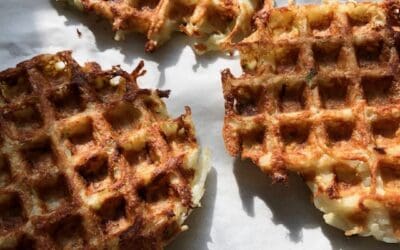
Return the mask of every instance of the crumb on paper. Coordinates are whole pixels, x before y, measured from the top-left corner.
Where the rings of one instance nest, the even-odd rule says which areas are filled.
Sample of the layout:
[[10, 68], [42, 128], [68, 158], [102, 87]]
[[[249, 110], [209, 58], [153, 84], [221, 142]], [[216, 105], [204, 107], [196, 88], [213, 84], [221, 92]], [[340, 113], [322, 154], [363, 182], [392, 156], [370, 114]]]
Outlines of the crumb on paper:
[[82, 34], [82, 33], [77, 27], [76, 31], [79, 38], [81, 38]]

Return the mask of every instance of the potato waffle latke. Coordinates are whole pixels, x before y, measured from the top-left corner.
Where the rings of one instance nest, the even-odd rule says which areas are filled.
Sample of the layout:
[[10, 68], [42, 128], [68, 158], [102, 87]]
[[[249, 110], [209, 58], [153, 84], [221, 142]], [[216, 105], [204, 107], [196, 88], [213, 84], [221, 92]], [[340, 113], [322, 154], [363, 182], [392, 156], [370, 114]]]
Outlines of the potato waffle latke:
[[291, 4], [286, 7], [265, 9], [258, 13], [256, 19], [257, 30], [237, 45], [240, 52], [244, 75], [235, 78], [227, 69], [222, 75], [226, 111], [224, 127], [225, 146], [231, 155], [250, 159], [276, 181], [286, 181], [286, 171], [293, 171], [302, 175], [312, 190], [315, 206], [324, 212], [324, 218], [327, 223], [345, 231], [346, 235], [358, 234], [365, 236], [371, 235], [386, 242], [400, 242], [400, 130], [399, 35], [400, 5], [398, 1], [387, 1], [380, 3], [339, 3], [335, 2], [302, 6]]
[[199, 155], [190, 109], [186, 107], [186, 113], [176, 119], [170, 119], [161, 98], [168, 97], [169, 91], [140, 89], [135, 80], [144, 73], [143, 62], [130, 74], [117, 67], [103, 72], [97, 63], [88, 63], [82, 68], [71, 57], [71, 52], [62, 52], [52, 55], [41, 55], [0, 73], [0, 249], [161, 249], [178, 233], [184, 229], [183, 222], [193, 208], [199, 205], [208, 168]]
[[250, 33], [251, 20], [254, 13], [261, 5], [261, 0], [180, 0], [129, 0], [109, 1], [87, 0], [56, 0], [68, 2], [77, 8], [85, 12], [92, 12], [110, 21], [116, 34], [114, 39], [119, 40], [123, 39], [126, 33], [135, 32], [145, 34], [148, 40], [146, 47], [147, 52], [153, 51], [159, 46], [170, 38], [173, 32], [178, 31], [182, 31], [188, 35], [196, 38], [197, 42], [194, 47], [199, 54], [203, 53], [210, 50], [226, 50], [230, 47], [231, 43], [241, 38]]

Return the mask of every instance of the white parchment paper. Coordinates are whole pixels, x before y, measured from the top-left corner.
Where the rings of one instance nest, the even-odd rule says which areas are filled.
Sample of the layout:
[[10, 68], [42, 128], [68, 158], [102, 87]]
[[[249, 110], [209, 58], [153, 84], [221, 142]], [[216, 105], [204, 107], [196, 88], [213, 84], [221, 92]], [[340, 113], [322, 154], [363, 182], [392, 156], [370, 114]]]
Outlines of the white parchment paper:
[[[125, 42], [117, 42], [112, 39], [113, 35], [108, 25], [69, 9], [60, 8], [53, 0], [0, 0], [0, 71], [12, 66], [21, 61], [41, 53], [56, 52], [62, 50], [72, 50], [76, 59], [81, 63], [88, 61], [98, 61], [105, 69], [119, 63], [125, 70], [131, 71], [141, 59], [145, 60], [147, 73], [139, 82], [142, 87], [151, 88], [172, 89], [172, 94], [166, 102], [170, 113], [175, 116], [183, 113], [185, 104], [192, 108], [199, 139], [202, 145], [209, 147], [212, 153], [212, 169], [208, 177], [206, 193], [202, 201], [203, 206], [192, 213], [187, 222], [190, 228], [187, 232], [182, 233], [168, 248], [169, 250], [188, 249], [200, 250], [211, 249], [375, 249], [398, 249], [399, 245], [392, 245], [379, 242], [371, 238], [356, 237], [346, 238], [342, 232], [326, 225], [323, 221], [321, 214], [311, 203], [310, 193], [299, 177], [292, 175], [287, 186], [279, 185], [272, 185], [270, 179], [248, 162], [242, 162], [229, 157], [224, 148], [221, 131], [223, 122], [224, 108], [220, 78], [220, 71], [230, 67], [236, 75], [240, 74], [239, 61], [237, 57], [224, 57], [220, 55], [208, 55], [197, 58], [189, 47], [185, 46], [185, 38], [179, 34], [154, 54], [144, 54], [144, 39], [139, 35], [128, 36]], [[77, 28], [82, 34], [80, 39], [77, 34]]]

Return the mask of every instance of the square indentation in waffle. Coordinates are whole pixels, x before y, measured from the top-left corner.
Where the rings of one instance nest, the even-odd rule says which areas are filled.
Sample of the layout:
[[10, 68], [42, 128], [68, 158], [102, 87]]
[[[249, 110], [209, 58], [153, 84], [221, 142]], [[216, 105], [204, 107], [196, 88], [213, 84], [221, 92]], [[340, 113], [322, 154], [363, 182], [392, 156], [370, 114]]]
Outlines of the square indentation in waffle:
[[[165, 112], [165, 104], [164, 104], [159, 100], [149, 97], [144, 97], [142, 101], [145, 108], [153, 113], [154, 113], [154, 115], [162, 117], [166, 115]], [[169, 96], [169, 91], [164, 91], [160, 94]]]
[[299, 26], [296, 12], [291, 10], [283, 9], [274, 9], [271, 10], [267, 25], [268, 29], [271, 31], [273, 39], [290, 38], [299, 36]]
[[378, 39], [376, 40], [367, 40], [360, 43], [355, 43], [354, 46], [355, 51], [358, 62], [359, 67], [363, 68], [366, 67], [376, 67], [380, 64], [388, 63], [390, 59], [390, 50], [385, 45], [383, 39]]
[[90, 186], [94, 188], [95, 188], [100, 185], [101, 182], [105, 180], [108, 176], [110, 171], [109, 168], [108, 158], [106, 154], [96, 154], [88, 159], [84, 164], [77, 167], [76, 169], [79, 174], [82, 178], [86, 186]]
[[6, 232], [10, 230], [14, 229], [24, 224], [27, 220], [26, 214], [24, 209], [23, 202], [19, 194], [15, 192], [5, 192], [1, 191], [0, 194], [0, 232]]
[[355, 122], [351, 121], [343, 120], [334, 120], [330, 121], [325, 122], [325, 129], [327, 134], [328, 144], [329, 145], [347, 144], [351, 140], [353, 133], [355, 129]]
[[136, 108], [134, 104], [122, 103], [113, 105], [106, 111], [105, 116], [106, 119], [111, 125], [114, 130], [119, 131], [127, 130], [135, 128], [139, 123], [140, 125], [140, 119], [142, 115], [141, 111], [137, 108]]
[[293, 112], [300, 111], [305, 109], [307, 105], [306, 84], [304, 81], [300, 81], [291, 84], [287, 84], [283, 83], [281, 86], [279, 93], [278, 105], [281, 112]]
[[263, 112], [265, 108], [266, 99], [265, 94], [265, 90], [261, 88], [252, 88], [245, 87], [241, 88], [238, 88], [234, 94], [235, 99], [234, 100], [234, 110], [238, 115], [249, 116], [255, 115]]
[[350, 27], [358, 27], [367, 25], [371, 20], [371, 16], [366, 13], [361, 9], [363, 7], [358, 7], [360, 8], [354, 8], [349, 10], [347, 13], [348, 20]]
[[42, 180], [41, 182], [36, 184], [36, 190], [40, 199], [42, 202], [41, 206], [45, 212], [50, 212], [54, 210], [62, 207], [66, 207], [71, 200], [71, 193], [69, 185], [65, 176], [60, 175], [54, 178], [47, 178], [46, 180]]
[[320, 80], [318, 83], [318, 89], [321, 103], [321, 107], [325, 109], [342, 109], [350, 106], [349, 90], [349, 86], [351, 86], [351, 81], [346, 78], [333, 78], [325, 80]]
[[15, 241], [15, 248], [12, 249], [16, 249], [18, 250], [22, 249], [31, 250], [35, 250], [39, 248], [39, 247], [35, 239], [31, 236], [27, 234], [22, 234], [18, 239], [16, 243]]
[[333, 163], [330, 167], [330, 172], [332, 173], [333, 177], [332, 181], [328, 181], [321, 178], [317, 181], [321, 181], [320, 185], [325, 185], [327, 188], [327, 193], [330, 198], [334, 200], [337, 199], [346, 198], [355, 194], [355, 192], [361, 192], [367, 190], [371, 187], [371, 175], [369, 169], [361, 167], [356, 164], [351, 164], [344, 161], [338, 161]]
[[386, 14], [382, 7], [374, 5], [362, 4], [352, 6], [348, 5], [344, 13], [346, 14], [349, 26], [352, 28], [353, 32], [371, 24], [376, 26], [380, 26], [384, 25], [385, 14]]
[[[148, 208], [153, 209], [159, 207], [164, 207], [172, 199], [176, 199], [178, 196], [178, 192], [186, 192], [183, 190], [178, 190], [174, 187], [173, 180], [173, 176], [169, 174], [161, 174], [156, 176], [151, 180], [147, 183], [142, 185], [138, 190], [138, 196], [144, 203]], [[172, 214], [169, 216], [173, 216]]]
[[79, 117], [75, 117], [67, 122], [62, 130], [65, 145], [73, 155], [77, 154], [80, 152], [84, 152], [92, 148], [96, 145], [96, 141], [93, 134], [94, 133], [93, 122], [92, 118], [85, 116], [81, 116]]
[[32, 87], [26, 75], [22, 74], [23, 75], [14, 75], [6, 78], [0, 82], [0, 86], [1, 96], [5, 102], [11, 102], [17, 99], [28, 95], [33, 92], [32, 91]]
[[280, 134], [283, 142], [285, 146], [294, 145], [299, 145], [306, 144], [310, 135], [311, 125], [309, 122], [300, 123], [293, 122], [289, 122], [291, 123], [281, 124], [280, 129]]
[[399, 128], [400, 121], [400, 117], [383, 117], [377, 119], [372, 122], [371, 126], [373, 135], [378, 139], [379, 138], [392, 139], [396, 137], [397, 137], [397, 132]]
[[354, 186], [360, 185], [363, 180], [362, 176], [358, 172], [355, 168], [348, 165], [349, 164], [341, 163], [337, 163], [332, 166], [332, 169], [335, 176], [335, 181], [339, 186], [340, 189], [344, 190]]
[[275, 51], [275, 64], [276, 66], [275, 73], [280, 74], [293, 72], [299, 70], [299, 64], [298, 66], [300, 54], [300, 48], [295, 45], [285, 45], [283, 46], [277, 47]]
[[81, 93], [78, 85], [74, 84], [70, 84], [68, 85], [64, 85], [58, 88], [55, 88], [51, 94], [50, 98], [49, 98], [51, 102], [54, 106], [54, 108], [57, 118], [62, 118], [67, 117], [71, 115], [76, 114], [85, 110], [86, 106], [81, 96]]
[[366, 76], [362, 77], [361, 83], [363, 91], [364, 97], [369, 105], [374, 106], [387, 105], [393, 103], [399, 96], [399, 83], [395, 80], [393, 76], [387, 75], [381, 76]]
[[241, 145], [241, 149], [243, 153], [243, 155], [256, 153], [257, 152], [262, 152], [265, 150], [264, 146], [264, 142], [266, 139], [266, 128], [263, 126], [259, 126], [261, 127], [256, 127], [244, 130], [240, 134]]
[[9, 124], [11, 130], [15, 137], [22, 136], [20, 135], [30, 134], [34, 131], [42, 127], [44, 125], [42, 115], [38, 107], [35, 103], [27, 103], [12, 110], [4, 112], [3, 116]]
[[103, 226], [103, 230], [109, 233], [116, 233], [116, 230], [123, 230], [126, 224], [126, 220], [127, 212], [126, 213], [127, 206], [127, 202], [123, 196], [116, 196], [105, 200], [100, 207], [96, 212], [96, 213], [100, 218]]
[[334, 20], [334, 14], [332, 10], [326, 6], [314, 6], [308, 10], [306, 14], [307, 22], [309, 26], [308, 28], [312, 35], [317, 36], [323, 36], [326, 31], [331, 27], [332, 23]]
[[[227, 11], [228, 4], [209, 4], [205, 14], [202, 21], [200, 21], [201, 25], [199, 29], [206, 33], [213, 34], [226, 34], [230, 32], [233, 25], [236, 20], [237, 16], [232, 9]], [[190, 14], [196, 9], [186, 7], [186, 9], [192, 9], [192, 11]], [[236, 42], [234, 38], [236, 36], [232, 36], [232, 42]], [[175, 12], [180, 12], [183, 10], [179, 9]], [[245, 26], [247, 24], [243, 23], [241, 25]], [[210, 42], [210, 38], [209, 39]]]
[[383, 187], [385, 191], [386, 192], [391, 193], [389, 192], [398, 193], [400, 189], [400, 164], [393, 162], [383, 160], [378, 163], [378, 169], [383, 183]]
[[181, 150], [181, 146], [183, 146], [185, 142], [187, 137], [192, 133], [191, 128], [187, 123], [186, 119], [181, 117], [181, 118], [176, 119], [173, 121], [166, 122], [162, 124], [161, 123], [160, 129], [161, 135], [168, 145], [169, 149], [178, 151]]
[[81, 249], [86, 247], [88, 242], [87, 234], [84, 224], [83, 217], [79, 215], [68, 215], [51, 225], [47, 228], [47, 232], [50, 236], [53, 243], [59, 249]]
[[52, 147], [50, 139], [45, 137], [46, 138], [41, 138], [37, 140], [27, 143], [22, 147], [20, 152], [21, 156], [27, 164], [28, 172], [34, 173], [57, 172], [57, 159]]
[[8, 156], [4, 154], [0, 154], [0, 188], [3, 187], [7, 186], [11, 181], [11, 173], [10, 164]]
[[164, 175], [160, 175], [155, 178], [149, 183], [145, 185], [138, 190], [138, 194], [141, 199], [147, 203], [155, 203], [159, 201], [165, 200], [169, 196], [170, 188], [170, 184], [169, 177], [168, 175], [162, 176]]
[[129, 138], [128, 141], [124, 142], [121, 146], [124, 158], [126, 159], [130, 166], [135, 166], [143, 163], [150, 164], [154, 164], [159, 162], [160, 157], [150, 143], [146, 140], [146, 134], [141, 131], [136, 135], [134, 135]]
[[332, 70], [336, 68], [344, 68], [346, 65], [346, 59], [340, 56], [343, 45], [342, 41], [321, 41], [314, 43], [312, 47], [314, 60], [315, 60], [315, 66], [317, 70], [331, 69]]

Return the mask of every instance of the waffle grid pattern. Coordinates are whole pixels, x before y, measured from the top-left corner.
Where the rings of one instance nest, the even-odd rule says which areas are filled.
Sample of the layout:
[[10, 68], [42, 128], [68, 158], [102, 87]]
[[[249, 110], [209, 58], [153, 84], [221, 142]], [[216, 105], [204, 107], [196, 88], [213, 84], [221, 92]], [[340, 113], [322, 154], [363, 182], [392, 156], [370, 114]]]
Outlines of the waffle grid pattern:
[[192, 208], [198, 205], [193, 199], [192, 188], [199, 170], [197, 165], [198, 149], [188, 107], [185, 114], [174, 120], [168, 117], [161, 97], [168, 97], [168, 92], [139, 89], [135, 79], [144, 73], [142, 63], [131, 75], [116, 67], [109, 71], [102, 71], [96, 63], [90, 63], [81, 68], [71, 57], [70, 52], [61, 52], [54, 55], [41, 55], [0, 73], [1, 141], [0, 156], [0, 249], [133, 249], [162, 249], [181, 229], [182, 223]]
[[359, 234], [364, 236], [371, 235], [386, 242], [400, 242], [399, 189], [400, 185], [399, 138], [400, 105], [399, 60], [395, 19], [399, 12], [398, 2], [389, 1], [382, 3], [334, 3], [301, 6], [291, 5], [287, 7], [269, 9], [259, 13], [256, 22], [258, 26], [257, 30], [237, 46], [240, 51], [244, 75], [235, 78], [228, 69], [223, 72], [222, 77], [226, 111], [225, 115], [224, 132], [225, 145], [230, 154], [250, 159], [264, 171], [270, 174], [276, 182], [285, 181], [287, 170], [297, 172], [303, 176], [313, 192], [315, 205], [325, 213], [324, 218], [327, 223], [346, 231], [347, 235]]

